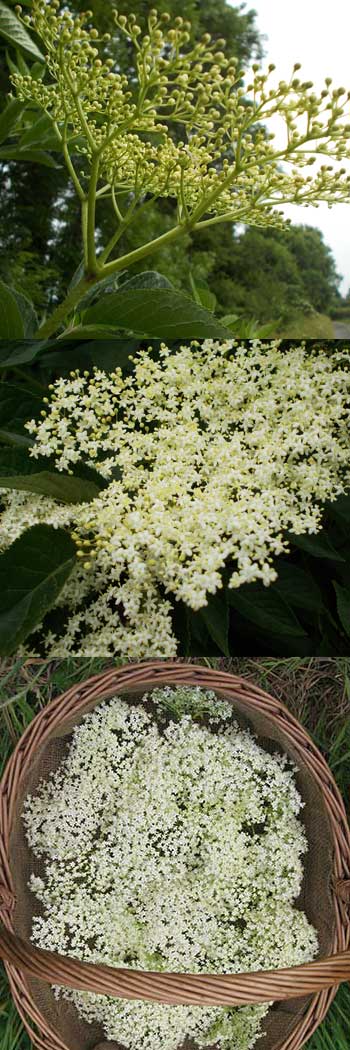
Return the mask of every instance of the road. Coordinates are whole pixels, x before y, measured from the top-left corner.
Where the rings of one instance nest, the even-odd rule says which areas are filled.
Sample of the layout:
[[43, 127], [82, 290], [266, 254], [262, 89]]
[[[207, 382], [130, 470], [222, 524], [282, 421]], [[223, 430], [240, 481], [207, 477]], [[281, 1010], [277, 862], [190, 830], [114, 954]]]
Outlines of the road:
[[346, 322], [341, 322], [335, 321], [333, 322], [334, 332], [334, 337], [341, 339], [346, 339], [350, 338], [350, 321]]

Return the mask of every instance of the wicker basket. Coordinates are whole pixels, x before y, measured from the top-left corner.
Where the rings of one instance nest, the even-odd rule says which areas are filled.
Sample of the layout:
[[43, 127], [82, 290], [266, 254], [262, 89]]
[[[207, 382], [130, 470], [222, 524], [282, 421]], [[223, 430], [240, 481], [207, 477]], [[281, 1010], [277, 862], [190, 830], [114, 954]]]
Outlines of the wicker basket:
[[[55, 984], [131, 999], [145, 999], [172, 1004], [235, 1005], [272, 1001], [279, 1003], [296, 1000], [300, 1011], [293, 1017], [287, 1013], [282, 1041], [278, 1040], [278, 1050], [299, 1050], [324, 1018], [340, 982], [350, 979], [350, 834], [342, 799], [327, 764], [303, 728], [281, 703], [249, 682], [233, 675], [179, 662], [156, 661], [129, 665], [108, 671], [72, 688], [45, 707], [27, 728], [10, 759], [0, 786], [1, 809], [0, 820], [0, 956], [4, 959], [12, 994], [18, 1011], [37, 1050], [71, 1050], [78, 1043], [65, 1041], [41, 1010], [32, 991], [33, 986]], [[314, 962], [286, 969], [255, 973], [214, 975], [203, 974], [155, 973], [85, 963], [35, 948], [27, 939], [21, 939], [16, 931], [16, 874], [11, 853], [11, 839], [18, 817], [18, 801], [29, 771], [35, 763], [36, 757], [53, 737], [63, 737], [84, 714], [102, 700], [118, 693], [124, 696], [139, 694], [156, 686], [181, 684], [195, 685], [214, 690], [221, 697], [229, 699], [249, 724], [254, 717], [262, 720], [264, 738], [278, 739], [281, 734], [296, 762], [302, 765], [321, 799], [331, 844], [331, 862], [327, 875], [333, 919], [330, 950]], [[101, 1036], [91, 1046], [111, 1050], [119, 1044], [108, 1042]]]

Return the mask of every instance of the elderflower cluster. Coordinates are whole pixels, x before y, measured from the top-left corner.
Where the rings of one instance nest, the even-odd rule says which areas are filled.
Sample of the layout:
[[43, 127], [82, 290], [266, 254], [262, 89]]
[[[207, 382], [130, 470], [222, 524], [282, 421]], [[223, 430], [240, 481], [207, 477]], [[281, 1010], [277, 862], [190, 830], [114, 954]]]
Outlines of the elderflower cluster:
[[[91, 27], [91, 10], [74, 16], [60, 7], [59, 0], [33, 0], [31, 12], [22, 21], [33, 28], [45, 45], [49, 81], [38, 80], [30, 74], [14, 73], [11, 78], [19, 99], [36, 103], [53, 119], [67, 159], [67, 137], [71, 134], [75, 153], [81, 153], [98, 166], [101, 180], [114, 189], [131, 190], [137, 200], [147, 194], [176, 198], [179, 222], [195, 226], [202, 216], [222, 216], [259, 225], [284, 225], [278, 205], [291, 201], [309, 204], [322, 200], [332, 203], [349, 199], [350, 179], [345, 170], [331, 164], [350, 157], [350, 124], [347, 112], [350, 95], [343, 87], [334, 90], [328, 77], [321, 93], [316, 93], [312, 83], [298, 78], [299, 63], [294, 66], [290, 79], [272, 86], [273, 64], [266, 73], [254, 64], [252, 82], [247, 84], [235, 58], [226, 58], [223, 39], [213, 41], [208, 33], [193, 45], [191, 37], [191, 24], [179, 16], [169, 28], [169, 15], [150, 10], [144, 35], [133, 14], [127, 18], [114, 12], [117, 33], [127, 38], [135, 52], [136, 78], [120, 74], [112, 58], [107, 56], [110, 37]], [[278, 113], [285, 127], [284, 147], [278, 147], [264, 125]], [[314, 177], [303, 170], [314, 162], [317, 154], [325, 155], [325, 162]]]
[[66, 611], [64, 624], [54, 635], [50, 629], [43, 632], [43, 644], [50, 655], [122, 654], [129, 657], [176, 655], [177, 644], [172, 624], [173, 598], [198, 611], [222, 585], [223, 570], [229, 566], [229, 588], [260, 580], [267, 586], [277, 578], [276, 556], [288, 549], [288, 534], [316, 533], [322, 526], [322, 504], [347, 490], [350, 480], [350, 445], [348, 427], [350, 401], [350, 351], [308, 350], [305, 345], [284, 347], [278, 341], [237, 345], [234, 340], [220, 343], [209, 340], [170, 351], [165, 347], [138, 351], [132, 373], [125, 377], [119, 369], [109, 374], [98, 369], [55, 381], [40, 421], [26, 424], [35, 441], [30, 455], [53, 456], [58, 468], [66, 472], [80, 462], [93, 467], [109, 482], [91, 502], [64, 506], [44, 496], [3, 490], [0, 545], [5, 548], [30, 525], [40, 522], [68, 528], [77, 545], [77, 567], [62, 590], [57, 605]]
[[[40, 915], [34, 916], [31, 938], [38, 946], [90, 962], [153, 971], [231, 973], [278, 968], [304, 963], [314, 958], [318, 950], [317, 933], [294, 903], [300, 892], [307, 841], [299, 816], [302, 804], [287, 755], [265, 753], [248, 730], [242, 731], [233, 719], [231, 705], [216, 699], [214, 693], [188, 687], [152, 691], [132, 706], [118, 696], [97, 706], [75, 729], [65, 762], [25, 801], [23, 814], [29, 845], [42, 865], [42, 877], [31, 876], [30, 886], [40, 904]], [[201, 1047], [215, 1042], [224, 1050], [251, 1050], [262, 1033], [261, 1025], [269, 1004], [233, 1008], [174, 1006], [143, 1001], [130, 1001], [56, 987], [55, 995], [73, 1002], [84, 1021], [101, 1023], [106, 1039], [115, 1040], [129, 1050], [175, 1050], [188, 1038]]]

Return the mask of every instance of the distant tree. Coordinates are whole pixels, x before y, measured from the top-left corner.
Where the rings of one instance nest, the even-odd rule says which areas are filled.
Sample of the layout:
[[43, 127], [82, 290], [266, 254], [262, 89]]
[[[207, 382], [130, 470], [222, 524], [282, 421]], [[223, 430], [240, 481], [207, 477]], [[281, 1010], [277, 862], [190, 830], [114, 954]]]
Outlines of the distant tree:
[[[321, 230], [305, 225], [291, 226], [283, 240], [296, 261], [301, 278], [308, 298], [316, 310], [323, 313], [328, 313], [336, 301], [340, 300], [339, 286], [341, 278], [336, 269], [336, 265], [331, 250], [325, 243]], [[282, 238], [278, 236], [279, 241], [282, 243]]]
[[209, 229], [196, 239], [196, 247], [207, 253], [207, 257], [216, 256], [210, 276], [210, 284], [217, 297], [222, 313], [237, 312], [256, 318], [263, 322], [280, 318], [284, 320], [309, 307], [326, 314], [339, 297], [338, 286], [340, 280], [331, 251], [324, 242], [322, 234], [319, 230], [305, 226], [292, 226], [284, 232], [276, 229], [262, 230], [252, 227], [240, 233], [229, 227], [221, 228], [220, 251], [215, 255], [214, 239]]

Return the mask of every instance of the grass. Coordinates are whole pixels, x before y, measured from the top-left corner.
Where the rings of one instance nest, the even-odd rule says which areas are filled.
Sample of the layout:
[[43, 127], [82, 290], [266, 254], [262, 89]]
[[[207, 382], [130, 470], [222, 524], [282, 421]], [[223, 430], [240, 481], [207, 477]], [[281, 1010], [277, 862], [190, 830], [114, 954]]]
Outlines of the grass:
[[296, 316], [290, 321], [281, 326], [282, 330], [277, 333], [285, 339], [316, 339], [320, 338], [329, 339], [334, 339], [334, 329], [332, 320], [328, 316], [318, 313], [312, 313], [308, 314], [301, 314]]
[[[327, 759], [343, 796], [347, 799], [350, 780], [350, 658], [295, 658], [196, 659], [187, 662], [200, 663], [241, 674], [279, 698], [305, 726]], [[36, 713], [55, 696], [72, 685], [121, 661], [98, 659], [72, 659], [54, 661], [14, 660], [0, 663], [0, 769], [4, 768], [7, 759], [19, 737]], [[350, 984], [342, 984], [325, 1021], [306, 1044], [306, 1050], [350, 1050]], [[32, 1050], [32, 1046], [13, 1005], [3, 969], [0, 978], [0, 1050]]]

